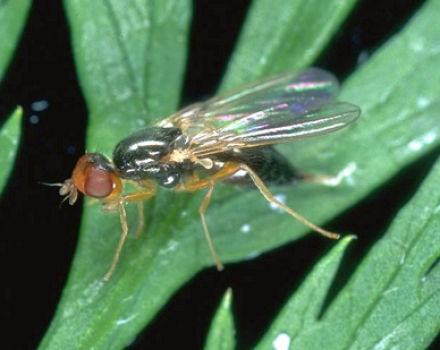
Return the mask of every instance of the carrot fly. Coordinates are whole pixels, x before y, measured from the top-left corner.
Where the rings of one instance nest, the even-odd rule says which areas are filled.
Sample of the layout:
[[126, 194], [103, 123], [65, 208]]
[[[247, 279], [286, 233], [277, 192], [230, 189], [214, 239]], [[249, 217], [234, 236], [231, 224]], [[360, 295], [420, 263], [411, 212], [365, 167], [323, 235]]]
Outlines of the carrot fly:
[[[294, 168], [283, 155], [275, 150], [272, 145], [306, 137], [323, 135], [340, 129], [355, 121], [360, 116], [360, 109], [352, 104], [335, 100], [339, 84], [333, 75], [321, 69], [312, 68], [298, 73], [277, 75], [255, 82], [229, 93], [190, 106], [161, 121], [154, 126], [137, 131], [118, 143], [113, 152], [112, 160], [99, 153], [86, 153], [78, 160], [71, 177], [62, 183], [54, 184], [61, 187], [59, 193], [73, 206], [79, 193], [101, 200], [103, 211], [119, 212], [122, 232], [111, 266], [105, 276], [105, 280], [109, 280], [115, 269], [128, 232], [125, 205], [130, 202], [138, 203], [139, 215], [138, 234], [143, 228], [143, 201], [155, 195], [157, 185], [180, 192], [185, 191], [191, 192], [208, 189], [198, 210], [209, 249], [219, 271], [223, 266], [215, 250], [204, 216], [216, 185], [220, 181], [241, 186], [256, 186], [267, 201], [278, 206], [293, 217], [313, 230], [329, 238], [337, 239], [340, 235], [325, 230], [315, 225], [277, 199], [268, 189], [267, 185], [284, 185], [303, 180], [319, 182], [319, 176], [305, 175]], [[123, 183], [129, 181], [138, 189], [132, 193], [123, 194]]]

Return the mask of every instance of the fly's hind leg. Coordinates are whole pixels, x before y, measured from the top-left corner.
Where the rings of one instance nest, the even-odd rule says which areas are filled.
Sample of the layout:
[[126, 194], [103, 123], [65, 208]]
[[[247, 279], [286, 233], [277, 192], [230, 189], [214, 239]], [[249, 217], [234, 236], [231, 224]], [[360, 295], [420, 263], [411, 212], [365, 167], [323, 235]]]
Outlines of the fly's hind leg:
[[298, 213], [286, 205], [275, 198], [275, 197], [260, 178], [250, 167], [245, 164], [240, 164], [240, 169], [245, 170], [250, 177], [258, 189], [268, 202], [275, 204], [281, 208], [286, 212], [297, 220], [310, 228], [315, 231], [329, 238], [334, 239], [339, 239], [340, 235], [323, 229], [314, 224], [306, 219]]
[[128, 233], [127, 214], [126, 216], [125, 204], [129, 202], [137, 202], [138, 204], [139, 217], [138, 220], [138, 226], [136, 231], [136, 235], [138, 235], [144, 224], [143, 207], [142, 201], [150, 198], [155, 195], [155, 190], [154, 186], [148, 183], [145, 183], [145, 188], [142, 188], [142, 191], [128, 194], [121, 196], [118, 200], [118, 208], [119, 212], [122, 231], [113, 259], [112, 263], [107, 273], [105, 274], [104, 279], [107, 281], [109, 281], [116, 267], [119, 260], [120, 255]]

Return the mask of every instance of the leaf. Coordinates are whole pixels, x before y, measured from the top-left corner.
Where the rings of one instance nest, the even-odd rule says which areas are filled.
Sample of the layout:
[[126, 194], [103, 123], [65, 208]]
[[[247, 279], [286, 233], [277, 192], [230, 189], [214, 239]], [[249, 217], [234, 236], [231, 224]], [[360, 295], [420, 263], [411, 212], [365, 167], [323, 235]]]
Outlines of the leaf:
[[16, 0], [12, 1], [1, 1], [0, 6], [0, 81], [2, 80], [6, 72], [7, 67], [14, 53], [19, 38], [25, 23], [32, 1], [30, 0]]
[[[388, 43], [344, 85], [340, 98], [360, 105], [364, 112], [359, 122], [349, 129], [317, 139], [283, 145], [279, 148], [297, 166], [307, 172], [340, 175], [341, 184], [333, 189], [305, 183], [289, 189], [275, 189], [275, 193], [290, 206], [316, 223], [325, 222], [357, 202], [392, 177], [401, 169], [439, 144], [440, 125], [438, 121], [440, 91], [438, 41], [440, 27], [436, 25], [440, 1], [430, 0], [397, 36]], [[158, 195], [146, 203], [146, 228], [139, 239], [129, 237], [114, 275], [109, 283], [104, 283], [102, 279], [110, 264], [121, 230], [117, 215], [102, 215], [99, 206], [86, 206], [78, 248], [68, 283], [52, 324], [40, 348], [65, 348], [67, 343], [86, 348], [120, 348], [130, 343], [138, 332], [147, 324], [173, 293], [197, 272], [213, 263], [205, 242], [197, 209], [204, 193], [182, 194], [160, 189]], [[71, 0], [66, 3], [71, 24], [79, 73], [90, 110], [89, 148], [107, 152], [123, 135], [127, 135], [142, 119], [151, 121], [160, 111], [170, 108], [165, 93], [175, 96], [182, 75], [171, 75], [160, 84], [152, 84], [149, 79], [173, 71], [184, 58], [184, 45], [171, 45], [167, 40], [160, 51], [147, 51], [150, 60], [140, 60], [156, 66], [153, 75], [145, 75], [142, 68], [136, 78], [129, 74], [127, 62], [133, 61], [132, 67], [144, 67], [138, 62], [141, 39], [133, 51], [124, 49], [131, 41], [130, 33], [121, 45], [112, 39], [116, 20], [102, 20], [108, 13], [109, 5], [117, 2], [90, 2]], [[308, 231], [305, 227], [277, 209], [271, 208], [257, 192], [218, 185], [207, 215], [207, 221], [218, 253], [224, 263], [252, 258], [270, 249], [303, 236]], [[162, 1], [154, 6], [154, 17], [147, 4], [145, 12], [151, 25], [146, 28], [147, 41], [165, 37], [178, 37], [187, 24], [189, 6], [187, 2]], [[134, 231], [137, 221], [136, 208], [128, 207], [129, 228]], [[248, 74], [237, 66], [227, 74], [237, 75], [238, 82]], [[115, 19], [133, 12], [129, 10], [111, 11]], [[163, 56], [175, 58], [174, 65], [170, 66]], [[142, 101], [150, 101], [149, 94], [157, 103], [142, 105]], [[131, 86], [149, 86], [147, 90], [128, 88]], [[254, 41], [257, 48], [264, 41], [263, 37]], [[161, 19], [159, 29], [154, 26], [156, 17]], [[406, 57], [396, 62], [395, 57]], [[159, 33], [169, 30], [167, 36]], [[280, 14], [271, 18], [278, 20]]]
[[18, 107], [13, 113], [2, 127], [0, 131], [0, 147], [1, 151], [0, 156], [0, 194], [2, 193], [5, 186], [8, 178], [13, 167], [19, 143], [21, 129], [22, 111], [21, 107]]
[[191, 9], [189, 0], [147, 1], [129, 1], [103, 0], [90, 2], [85, 0], [65, 0], [65, 6], [71, 27], [74, 52], [81, 86], [84, 92], [90, 114], [88, 129], [88, 147], [110, 154], [116, 142], [131, 132], [145, 125], [148, 120], [161, 119], [175, 110], [179, 99], [186, 54], [188, 23]]
[[291, 343], [296, 341], [297, 334], [301, 332], [314, 322], [318, 322], [323, 303], [349, 243], [356, 237], [348, 236], [342, 239], [327, 255], [320, 260], [306, 278], [306, 279], [286, 304], [281, 311], [262, 340], [255, 348], [266, 349], [273, 348], [277, 350], [292, 349]]
[[312, 0], [307, 1], [299, 0], [284, 1], [280, 0], [254, 0], [252, 6], [249, 11], [237, 44], [230, 61], [220, 89], [224, 91], [266, 75], [288, 71], [292, 71], [309, 66], [318, 56], [332, 37], [358, 0], [332, 0], [328, 1]]
[[235, 330], [232, 312], [232, 290], [228, 289], [224, 296], [212, 322], [205, 346], [205, 350], [227, 350], [235, 348]]
[[440, 267], [438, 263], [440, 256], [440, 189], [440, 161], [437, 162], [432, 171], [412, 200], [400, 211], [389, 230], [381, 240], [374, 245], [348, 283], [320, 318], [319, 313], [329, 286], [327, 282], [335, 273], [327, 267], [328, 257], [321, 261], [283, 310], [257, 348], [268, 349], [282, 332], [291, 339], [290, 348], [297, 349], [388, 349], [392, 348], [405, 349], [424, 349], [433, 341], [440, 329]]

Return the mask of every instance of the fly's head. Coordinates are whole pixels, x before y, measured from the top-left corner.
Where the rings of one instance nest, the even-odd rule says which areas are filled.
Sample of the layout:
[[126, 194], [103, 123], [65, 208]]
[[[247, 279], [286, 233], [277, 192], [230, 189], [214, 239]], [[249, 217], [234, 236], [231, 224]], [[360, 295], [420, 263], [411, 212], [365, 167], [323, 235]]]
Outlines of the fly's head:
[[67, 179], [62, 183], [46, 184], [60, 187], [59, 194], [64, 197], [63, 201], [68, 200], [69, 204], [73, 205], [76, 201], [78, 197], [78, 192], [96, 199], [104, 199], [108, 200], [119, 197], [122, 191], [122, 185], [121, 181], [115, 172], [113, 166], [106, 157], [99, 153], [87, 153], [79, 158], [73, 171], [71, 178]]
[[183, 163], [169, 160], [168, 157], [173, 151], [177, 144], [181, 144], [182, 134], [178, 128], [171, 128], [151, 127], [134, 133], [121, 141], [115, 148], [113, 154], [113, 160], [118, 174], [123, 178], [138, 181], [147, 180], [153, 180], [161, 186], [169, 188], [176, 186], [179, 181], [183, 171]]

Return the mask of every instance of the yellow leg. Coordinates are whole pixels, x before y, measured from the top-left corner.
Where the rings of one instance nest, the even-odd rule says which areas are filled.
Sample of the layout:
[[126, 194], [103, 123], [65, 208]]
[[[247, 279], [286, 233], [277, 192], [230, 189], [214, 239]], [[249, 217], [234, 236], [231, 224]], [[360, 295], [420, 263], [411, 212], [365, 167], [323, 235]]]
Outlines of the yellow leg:
[[176, 186], [176, 191], [187, 191], [191, 192], [199, 190], [205, 188], [210, 187], [212, 183], [213, 183], [227, 179], [240, 169], [240, 164], [231, 162], [228, 163], [221, 169], [217, 172], [213, 174], [207, 179], [198, 179], [195, 175], [185, 184], [180, 184]]
[[104, 278], [107, 281], [109, 281], [117, 265], [120, 255], [123, 246], [128, 233], [128, 229], [126, 217], [125, 204], [122, 198], [118, 203], [118, 207], [120, 216], [120, 220], [122, 229], [122, 231], [118, 245], [116, 249], [112, 263], [109, 269]]
[[224, 267], [219, 258], [215, 250], [206, 222], [205, 215], [204, 215], [210, 202], [214, 188], [214, 182], [211, 182], [209, 189], [204, 198], [200, 206], [198, 211], [201, 219], [205, 235], [210, 252], [218, 270], [221, 271], [225, 268]]
[[261, 193], [265, 198], [269, 202], [277, 205], [297, 220], [310, 228], [315, 231], [329, 238], [334, 239], [339, 239], [340, 235], [323, 229], [312, 223], [299, 214], [289, 207], [275, 198], [274, 196], [269, 190], [264, 183], [259, 177], [251, 168], [244, 164], [240, 164], [240, 169], [245, 170], [251, 178], [254, 183]]
[[109, 269], [104, 278], [107, 281], [109, 281], [116, 267], [119, 260], [120, 255], [128, 233], [127, 214], [126, 216], [125, 204], [129, 202], [138, 202], [138, 209], [139, 215], [138, 226], [136, 232], [136, 237], [142, 229], [144, 224], [143, 209], [143, 205], [142, 201], [152, 197], [155, 193], [155, 188], [150, 184], [145, 184], [146, 188], [143, 188], [143, 191], [134, 193], [127, 194], [119, 198], [118, 203], [118, 208], [119, 212], [122, 231], [119, 242], [114, 255], [112, 263]]
[[218, 270], [222, 270], [223, 266], [217, 254], [209, 232], [204, 214], [205, 214], [213, 193], [215, 183], [227, 179], [239, 170], [243, 170], [246, 171], [258, 189], [267, 201], [277, 205], [297, 220], [313, 230], [331, 239], [339, 239], [339, 234], [325, 230], [312, 223], [295, 211], [283, 203], [277, 200], [257, 174], [249, 167], [245, 164], [229, 162], [222, 169], [215, 173], [208, 179], [199, 179], [195, 176], [191, 178], [186, 184], [182, 184], [176, 187], [176, 191], [188, 191], [193, 192], [204, 188], [208, 188], [208, 191], [203, 200], [199, 209], [199, 213], [202, 223], [206, 239], [212, 256]]
[[202, 223], [205, 236], [210, 252], [218, 270], [220, 271], [224, 269], [224, 267], [220, 260], [216, 251], [206, 222], [205, 213], [209, 205], [214, 188], [215, 182], [223, 180], [234, 174], [240, 168], [238, 163], [230, 163], [215, 173], [208, 179], [200, 179], [196, 176], [191, 176], [187, 183], [176, 186], [176, 191], [187, 191], [191, 192], [207, 188], [209, 188], [198, 210]]

